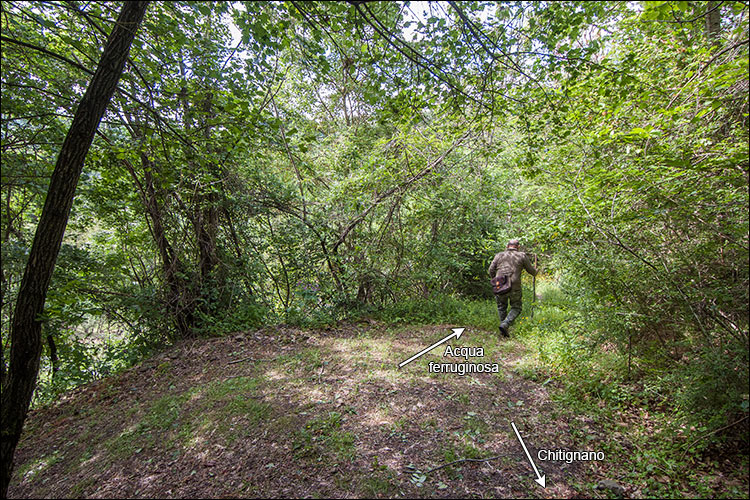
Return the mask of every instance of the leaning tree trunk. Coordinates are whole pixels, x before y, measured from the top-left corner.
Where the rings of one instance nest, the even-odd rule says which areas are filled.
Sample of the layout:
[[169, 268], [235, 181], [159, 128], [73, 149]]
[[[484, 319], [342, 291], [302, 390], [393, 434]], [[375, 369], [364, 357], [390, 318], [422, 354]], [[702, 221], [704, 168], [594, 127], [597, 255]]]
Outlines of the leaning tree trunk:
[[2, 389], [1, 401], [2, 431], [0, 446], [0, 456], [2, 464], [2, 497], [6, 497], [13, 468], [13, 457], [37, 380], [42, 344], [40, 315], [43, 309], [47, 291], [65, 230], [79, 177], [88, 151], [99, 123], [114, 92], [124, 68], [134, 36], [145, 13], [148, 1], [129, 1], [124, 3], [92, 79], [79, 105], [63, 144], [51, 177], [47, 195], [18, 294], [10, 334], [11, 348], [9, 368]]

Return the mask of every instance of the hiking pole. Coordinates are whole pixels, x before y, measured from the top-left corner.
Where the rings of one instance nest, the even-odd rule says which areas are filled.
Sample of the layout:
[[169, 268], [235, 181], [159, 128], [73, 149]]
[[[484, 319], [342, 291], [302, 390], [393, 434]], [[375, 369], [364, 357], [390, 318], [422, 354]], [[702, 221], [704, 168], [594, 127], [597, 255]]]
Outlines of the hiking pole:
[[[536, 275], [532, 276], [533, 282], [533, 292], [532, 299], [531, 314], [530, 316], [533, 320], [534, 310], [534, 305], [536, 297], [535, 288], [535, 283]], [[534, 267], [538, 274], [537, 263], [537, 255], [535, 252], [534, 257]]]

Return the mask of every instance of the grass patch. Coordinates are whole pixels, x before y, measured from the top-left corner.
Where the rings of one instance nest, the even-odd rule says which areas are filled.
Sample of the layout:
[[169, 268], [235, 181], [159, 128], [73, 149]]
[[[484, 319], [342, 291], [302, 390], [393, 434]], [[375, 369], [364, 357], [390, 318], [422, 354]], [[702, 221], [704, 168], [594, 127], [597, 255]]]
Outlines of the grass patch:
[[198, 445], [201, 441], [201, 436], [217, 432], [219, 436], [224, 438], [227, 444], [231, 444], [240, 437], [247, 437], [256, 427], [258, 423], [267, 419], [272, 412], [271, 405], [257, 400], [255, 395], [263, 380], [257, 377], [244, 376], [214, 382], [208, 385], [200, 395], [196, 405], [191, 411], [192, 418], [184, 422], [177, 436], [176, 440], [186, 446], [192, 447]]
[[84, 493], [90, 488], [96, 485], [98, 482], [97, 478], [90, 477], [92, 478], [86, 478], [75, 484], [70, 490], [69, 497], [76, 498], [80, 498], [86, 496]]
[[481, 434], [487, 435], [489, 428], [488, 424], [475, 412], [468, 412], [464, 418], [464, 428], [473, 436], [477, 436]]
[[232, 441], [239, 436], [233, 425], [236, 418], [241, 417], [245, 423], [256, 424], [267, 417], [271, 411], [270, 405], [256, 401], [252, 397], [262, 380], [252, 377], [238, 377], [211, 383], [202, 389], [195, 387], [180, 394], [168, 394], [154, 401], [140, 421], [136, 425], [125, 429], [118, 435], [105, 443], [106, 448], [114, 458], [123, 458], [157, 447], [164, 442], [169, 450], [176, 447], [179, 451], [200, 442], [200, 435], [215, 430], [226, 439]]
[[162, 439], [165, 431], [176, 429], [181, 425], [179, 421], [184, 403], [191, 397], [195, 390], [193, 389], [178, 395], [166, 395], [154, 401], [142, 419], [135, 425], [125, 429], [118, 435], [105, 443], [105, 447], [114, 459], [118, 459], [141, 453], [145, 449], [155, 448]]
[[170, 363], [166, 361], [161, 363], [156, 367], [155, 372], [155, 376], [162, 377], [164, 376], [171, 371], [171, 365]]
[[469, 443], [464, 443], [461, 450], [462, 452], [462, 457], [460, 458], [465, 458], [480, 459], [484, 457], [485, 453], [481, 450], [477, 448], [473, 445]]
[[189, 399], [193, 391], [191, 390], [179, 395], [167, 395], [160, 398], [155, 401], [148, 412], [142, 420], [142, 430], [148, 431], [155, 430], [162, 431], [170, 429], [176, 429], [179, 425], [179, 420], [183, 404]]
[[498, 322], [496, 306], [494, 302], [485, 300], [472, 300], [443, 295], [429, 299], [412, 299], [400, 301], [375, 314], [376, 319], [389, 323], [428, 324], [438, 324], [445, 323], [490, 330], [496, 329]]
[[41, 472], [56, 464], [64, 459], [64, 455], [60, 451], [56, 450], [56, 451], [37, 459], [29, 461], [18, 468], [16, 474], [20, 477], [22, 482], [30, 482], [35, 480]]
[[262, 381], [260, 378], [247, 376], [236, 377], [213, 382], [206, 386], [201, 399], [205, 406], [223, 401], [231, 401], [246, 396], [253, 395]]
[[395, 483], [393, 475], [390, 471], [386, 472], [381, 472], [363, 479], [359, 486], [360, 492], [360, 497], [367, 498], [390, 497], [394, 496], [398, 489], [398, 487]]
[[426, 420], [420, 422], [419, 427], [424, 430], [432, 429], [434, 430], [438, 428], [438, 424], [437, 420], [433, 417], [431, 417]]
[[319, 369], [323, 364], [321, 357], [321, 353], [319, 348], [308, 348], [295, 353], [283, 356], [277, 358], [277, 365], [281, 367], [288, 374], [296, 374], [299, 370], [309, 374], [312, 370]]
[[320, 462], [327, 457], [332, 456], [345, 460], [351, 460], [355, 454], [354, 437], [350, 432], [341, 431], [342, 415], [337, 412], [328, 412], [327, 416], [321, 416], [308, 421], [303, 428], [294, 433], [294, 444], [295, 456], [299, 458], [313, 458]]
[[87, 448], [81, 455], [78, 460], [80, 464], [85, 462], [91, 459], [94, 455], [91, 449]]
[[441, 453], [443, 458], [444, 462], [447, 463], [453, 462], [462, 458], [458, 454], [458, 452], [455, 447], [452, 443], [447, 443], [442, 449]]

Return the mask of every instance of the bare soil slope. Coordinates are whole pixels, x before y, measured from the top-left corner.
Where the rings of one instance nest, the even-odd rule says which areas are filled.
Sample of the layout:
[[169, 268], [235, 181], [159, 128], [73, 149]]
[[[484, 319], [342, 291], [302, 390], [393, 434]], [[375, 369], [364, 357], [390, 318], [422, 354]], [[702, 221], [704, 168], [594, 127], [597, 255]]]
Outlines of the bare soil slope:
[[[609, 463], [536, 462], [547, 480], [546, 490], [533, 481], [535, 476], [510, 425], [514, 421], [534, 458], [538, 448], [596, 450], [598, 441], [610, 438], [584, 416], [571, 416], [557, 410], [549, 398], [546, 385], [519, 376], [520, 345], [512, 340], [500, 340], [495, 333], [467, 329], [462, 338], [449, 344], [484, 347], [484, 357], [468, 361], [500, 364], [499, 374], [430, 374], [427, 362], [465, 362], [443, 357], [444, 344], [399, 370], [397, 364], [451, 333], [449, 325], [388, 329], [384, 324], [362, 323], [315, 331], [278, 327], [221, 338], [185, 342], [129, 370], [74, 391], [57, 404], [31, 413], [16, 456], [16, 470], [9, 497], [199, 498], [204, 497], [607, 497], [593, 487], [606, 476]], [[466, 461], [430, 472], [434, 468], [459, 459], [497, 457], [486, 461]], [[630, 487], [626, 494], [638, 496]]]

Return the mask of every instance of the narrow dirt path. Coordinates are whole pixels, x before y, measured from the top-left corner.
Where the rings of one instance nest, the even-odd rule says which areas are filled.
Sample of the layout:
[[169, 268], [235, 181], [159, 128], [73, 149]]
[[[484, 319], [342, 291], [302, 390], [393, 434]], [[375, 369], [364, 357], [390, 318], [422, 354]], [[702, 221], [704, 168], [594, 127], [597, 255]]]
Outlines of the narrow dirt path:
[[[130, 370], [79, 389], [54, 406], [31, 413], [17, 454], [16, 471], [9, 497], [402, 497], [548, 497], [599, 496], [591, 487], [598, 479], [595, 463], [536, 462], [548, 482], [545, 490], [533, 481], [535, 476], [510, 425], [514, 421], [535, 459], [538, 448], [591, 449], [591, 436], [570, 431], [586, 420], [559, 413], [547, 394], [547, 385], [522, 378], [520, 343], [498, 339], [494, 333], [468, 329], [461, 339], [448, 344], [483, 348], [484, 358], [445, 358], [443, 345], [399, 370], [397, 364], [450, 333], [450, 325], [393, 328], [377, 323], [364, 323], [317, 331], [273, 327], [218, 339], [186, 342]], [[429, 373], [428, 363], [498, 363], [499, 373]], [[465, 462], [426, 472], [457, 459], [497, 457], [489, 461]]]

